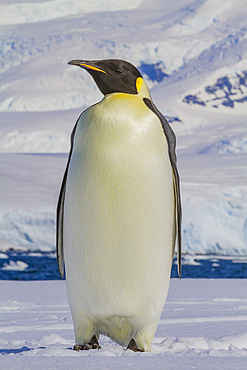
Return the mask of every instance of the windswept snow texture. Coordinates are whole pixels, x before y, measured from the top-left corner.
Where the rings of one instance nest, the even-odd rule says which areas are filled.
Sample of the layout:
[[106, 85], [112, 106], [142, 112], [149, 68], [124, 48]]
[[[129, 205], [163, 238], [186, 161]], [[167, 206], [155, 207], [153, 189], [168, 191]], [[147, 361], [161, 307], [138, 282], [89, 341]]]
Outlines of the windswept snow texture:
[[120, 369], [222, 369], [226, 370], [239, 369], [246, 369], [247, 361], [247, 280], [213, 280], [187, 279], [180, 281], [176, 279], [172, 279], [167, 301], [154, 338], [151, 353], [134, 353], [123, 348], [106, 337], [101, 336], [99, 341], [102, 349], [76, 352], [72, 350], [74, 344], [73, 325], [66, 297], [65, 283], [61, 281], [45, 282], [18, 282], [2, 281], [0, 287], [0, 344], [1, 368], [8, 369]]
[[87, 107], [100, 100], [102, 96], [91, 77], [84, 70], [66, 64], [72, 59], [85, 59], [124, 58], [139, 67], [151, 90], [153, 100], [170, 122], [177, 136], [178, 167], [181, 177], [183, 212], [183, 251], [192, 254], [247, 255], [247, 103], [246, 99], [247, 33], [246, 20], [247, 4], [245, 0], [227, 0], [223, 1], [203, 0], [191, 1], [147, 0], [110, 0], [87, 2], [76, 0], [25, 0], [3, 0], [0, 5], [1, 41], [0, 75], [1, 79], [0, 94], [0, 194], [1, 198], [0, 217], [0, 250], [55, 251], [55, 211], [58, 194], [68, 154], [70, 133], [80, 113]]

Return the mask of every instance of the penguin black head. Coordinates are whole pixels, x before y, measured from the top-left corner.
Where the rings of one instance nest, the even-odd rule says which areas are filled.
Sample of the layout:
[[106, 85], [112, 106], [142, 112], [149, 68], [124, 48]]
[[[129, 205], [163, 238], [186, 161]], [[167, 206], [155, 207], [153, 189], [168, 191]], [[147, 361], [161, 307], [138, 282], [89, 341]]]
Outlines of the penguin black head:
[[72, 60], [67, 64], [76, 65], [87, 70], [93, 78], [101, 92], [105, 95], [118, 92], [119, 93], [138, 94], [139, 86], [142, 82], [141, 75], [137, 68], [130, 63], [126, 61], [118, 59], [108, 59], [104, 60], [92, 61], [76, 60]]

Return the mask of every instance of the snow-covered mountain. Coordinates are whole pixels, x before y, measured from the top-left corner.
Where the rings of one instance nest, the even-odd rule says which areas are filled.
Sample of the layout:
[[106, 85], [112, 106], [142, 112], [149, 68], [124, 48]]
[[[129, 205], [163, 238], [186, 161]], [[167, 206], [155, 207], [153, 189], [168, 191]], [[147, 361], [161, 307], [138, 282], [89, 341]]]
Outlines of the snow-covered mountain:
[[203, 106], [207, 106], [216, 108], [220, 108], [220, 106], [224, 106], [232, 108], [236, 107], [239, 103], [246, 105], [247, 99], [247, 70], [245, 71], [241, 71], [232, 75], [228, 75], [218, 78], [214, 84], [204, 87], [204, 91], [201, 91], [194, 95], [186, 95], [183, 101], [189, 104], [198, 104]]
[[30, 0], [22, 1], [9, 0], [0, 5], [1, 43], [0, 73], [1, 77], [0, 96], [0, 202], [0, 249], [55, 250], [55, 211], [57, 198], [69, 148], [69, 137], [73, 126], [81, 111], [103, 97], [88, 74], [67, 64], [70, 59], [86, 59], [121, 58], [131, 62], [139, 68], [148, 84], [155, 103], [168, 119], [177, 135], [178, 163], [182, 187], [184, 252], [247, 255], [247, 85], [247, 4], [245, 0], [227, 0], [223, 1], [203, 0], [152, 0], [148, 1], [140, 0], [108, 0], [89, 2], [78, 0]]

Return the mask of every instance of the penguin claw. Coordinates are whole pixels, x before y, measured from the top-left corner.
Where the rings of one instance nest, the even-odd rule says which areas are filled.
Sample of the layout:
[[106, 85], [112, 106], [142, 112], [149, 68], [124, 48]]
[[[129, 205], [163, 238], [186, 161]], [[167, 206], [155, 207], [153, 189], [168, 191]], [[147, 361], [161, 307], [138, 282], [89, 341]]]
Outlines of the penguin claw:
[[127, 347], [127, 349], [129, 349], [135, 352], [145, 352], [139, 348], [136, 343], [134, 339], [131, 339]]
[[76, 344], [75, 346], [74, 344], [73, 350], [78, 351], [82, 350], [83, 348], [82, 347], [84, 346]]
[[73, 350], [78, 351], [82, 350], [99, 349], [97, 350], [101, 349], [101, 347], [98, 342], [97, 337], [94, 335], [90, 341], [91, 342], [82, 345], [78, 344], [74, 345]]

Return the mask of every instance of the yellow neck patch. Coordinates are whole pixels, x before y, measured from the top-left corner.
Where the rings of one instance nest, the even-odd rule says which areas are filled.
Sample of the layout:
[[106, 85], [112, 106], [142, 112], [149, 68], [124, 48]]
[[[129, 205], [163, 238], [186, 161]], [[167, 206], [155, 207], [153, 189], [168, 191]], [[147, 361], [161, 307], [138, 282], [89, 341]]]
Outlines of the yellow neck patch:
[[143, 83], [143, 79], [140, 77], [139, 76], [136, 80], [136, 87], [138, 92], [139, 92]]
[[144, 78], [138, 77], [136, 80], [136, 87], [138, 95], [143, 98], [145, 97], [150, 99], [150, 95], [149, 90], [144, 80], [142, 79]]

